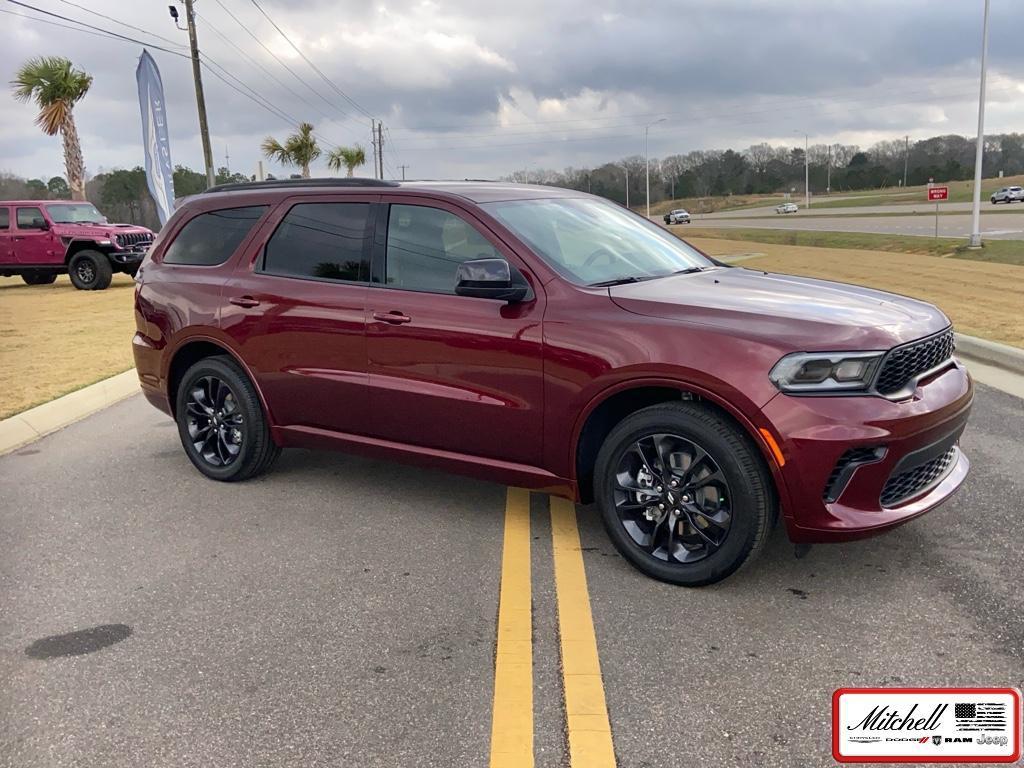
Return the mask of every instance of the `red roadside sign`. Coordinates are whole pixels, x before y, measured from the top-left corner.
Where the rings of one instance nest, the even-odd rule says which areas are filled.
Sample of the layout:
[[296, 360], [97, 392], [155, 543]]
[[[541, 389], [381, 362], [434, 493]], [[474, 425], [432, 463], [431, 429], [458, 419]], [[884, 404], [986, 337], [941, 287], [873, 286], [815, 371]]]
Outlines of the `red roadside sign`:
[[949, 190], [948, 186], [935, 186], [928, 188], [928, 201], [934, 201], [947, 200], [949, 195]]

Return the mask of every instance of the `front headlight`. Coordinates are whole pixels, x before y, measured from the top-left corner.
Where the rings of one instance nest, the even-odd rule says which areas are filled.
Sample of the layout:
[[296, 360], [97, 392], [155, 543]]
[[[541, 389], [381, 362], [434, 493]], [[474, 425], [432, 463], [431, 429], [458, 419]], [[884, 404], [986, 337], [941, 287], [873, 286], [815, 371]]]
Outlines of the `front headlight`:
[[868, 390], [872, 384], [884, 352], [849, 352], [819, 353], [796, 353], [785, 356], [774, 366], [769, 375], [770, 379], [781, 391], [791, 393], [848, 393]]

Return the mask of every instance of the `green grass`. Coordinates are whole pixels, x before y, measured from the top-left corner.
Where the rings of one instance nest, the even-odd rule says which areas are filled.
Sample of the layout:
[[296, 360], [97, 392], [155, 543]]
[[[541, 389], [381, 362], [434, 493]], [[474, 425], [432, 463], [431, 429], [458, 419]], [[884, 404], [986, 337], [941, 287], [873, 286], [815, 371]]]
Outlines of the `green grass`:
[[712, 229], [688, 228], [675, 233], [689, 238], [706, 238], [804, 246], [885, 251], [919, 254], [1024, 266], [1024, 241], [1002, 240], [987, 240], [982, 249], [976, 250], [967, 249], [962, 238], [935, 238], [889, 234], [859, 233], [762, 229]]
[[[902, 204], [927, 203], [927, 185], [903, 187], [898, 187], [867, 193], [853, 193], [857, 196], [846, 200], [812, 199], [812, 208], [854, 207]], [[1024, 176], [1019, 175], [1007, 177], [983, 179], [981, 186], [983, 202], [987, 203], [992, 193], [1006, 186], [1021, 185], [1024, 181]], [[971, 202], [973, 198], [973, 180], [945, 182], [937, 185], [949, 187], [949, 202]], [[838, 196], [843, 196], [843, 192], [833, 192]]]

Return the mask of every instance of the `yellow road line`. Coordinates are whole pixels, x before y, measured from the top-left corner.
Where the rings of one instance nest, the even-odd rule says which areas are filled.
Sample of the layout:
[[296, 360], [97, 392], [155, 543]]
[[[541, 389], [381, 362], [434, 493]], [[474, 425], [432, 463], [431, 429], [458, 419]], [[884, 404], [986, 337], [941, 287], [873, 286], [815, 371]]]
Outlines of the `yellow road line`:
[[490, 764], [491, 768], [530, 768], [534, 767], [533, 738], [532, 611], [530, 557], [530, 502], [529, 491], [509, 487], [507, 494], [497, 635]]
[[585, 574], [574, 504], [568, 500], [552, 497], [550, 501], [555, 580], [556, 586], [570, 761], [571, 768], [615, 768], [616, 763]]

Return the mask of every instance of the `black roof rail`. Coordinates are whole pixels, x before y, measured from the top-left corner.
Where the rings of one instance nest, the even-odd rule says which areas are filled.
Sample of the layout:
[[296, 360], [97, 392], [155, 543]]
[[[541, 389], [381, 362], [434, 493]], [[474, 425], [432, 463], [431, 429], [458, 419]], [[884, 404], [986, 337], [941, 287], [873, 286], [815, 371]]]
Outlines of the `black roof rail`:
[[203, 193], [213, 193], [229, 191], [314, 187], [319, 188], [354, 187], [395, 187], [400, 186], [398, 182], [370, 178], [344, 177], [336, 178], [283, 179], [248, 182], [219, 184], [206, 189]]

